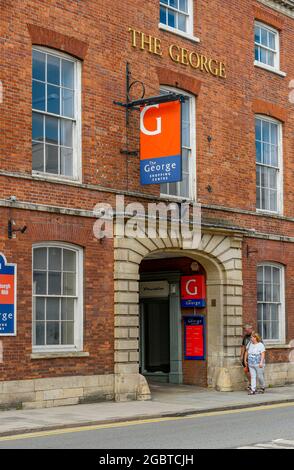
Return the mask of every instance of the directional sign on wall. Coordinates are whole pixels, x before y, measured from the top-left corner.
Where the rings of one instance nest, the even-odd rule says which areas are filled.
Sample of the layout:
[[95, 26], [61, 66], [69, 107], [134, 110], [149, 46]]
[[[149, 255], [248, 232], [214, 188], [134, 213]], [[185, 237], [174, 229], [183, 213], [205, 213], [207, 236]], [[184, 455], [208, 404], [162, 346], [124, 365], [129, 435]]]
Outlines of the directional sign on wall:
[[206, 294], [205, 275], [194, 275], [190, 276], [181, 276], [181, 306], [185, 308], [193, 307], [194, 308], [202, 308], [206, 306]]
[[8, 264], [4, 255], [0, 252], [0, 336], [16, 336], [16, 282], [17, 268], [15, 264]]
[[184, 342], [185, 360], [205, 360], [205, 321], [204, 316], [191, 316], [187, 317], [184, 317]]

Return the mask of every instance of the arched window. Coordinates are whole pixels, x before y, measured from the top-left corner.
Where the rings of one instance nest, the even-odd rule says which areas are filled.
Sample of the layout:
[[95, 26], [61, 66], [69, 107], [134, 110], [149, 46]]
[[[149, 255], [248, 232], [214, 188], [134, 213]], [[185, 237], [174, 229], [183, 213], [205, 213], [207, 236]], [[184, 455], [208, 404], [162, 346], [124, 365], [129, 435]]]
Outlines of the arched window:
[[82, 350], [83, 336], [83, 256], [82, 249], [68, 244], [50, 243], [46, 243], [33, 246], [33, 351], [55, 351]]
[[33, 111], [32, 124], [32, 140], [33, 144], [32, 157], [32, 165], [33, 173], [45, 174], [49, 176], [61, 177], [71, 179], [79, 179], [81, 170], [81, 105], [80, 101], [81, 89], [81, 65], [79, 61], [65, 54], [41, 47], [34, 47], [32, 62], [32, 107]]
[[284, 267], [280, 265], [272, 263], [265, 263], [257, 266], [257, 292], [258, 330], [264, 341], [275, 343], [285, 343], [285, 305], [284, 282]]

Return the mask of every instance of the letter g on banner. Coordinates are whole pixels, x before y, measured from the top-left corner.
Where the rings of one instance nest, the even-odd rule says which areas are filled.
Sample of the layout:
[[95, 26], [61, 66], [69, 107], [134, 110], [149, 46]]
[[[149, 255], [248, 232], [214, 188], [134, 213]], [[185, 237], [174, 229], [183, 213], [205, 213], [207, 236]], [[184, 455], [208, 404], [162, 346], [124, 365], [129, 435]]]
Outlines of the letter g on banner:
[[[187, 294], [192, 295], [197, 295], [198, 293], [197, 285], [197, 281], [194, 279], [190, 279], [186, 284], [186, 288]], [[191, 283], [193, 286], [190, 287]]]
[[157, 117], [156, 120], [157, 125], [156, 129], [151, 131], [147, 129], [146, 129], [144, 121], [145, 116], [146, 112], [150, 110], [151, 108], [155, 108], [159, 109], [159, 105], [157, 104], [158, 105], [153, 105], [144, 107], [141, 112], [140, 121], [140, 126], [141, 132], [148, 136], [153, 136], [161, 134], [162, 130], [162, 121], [161, 117]]

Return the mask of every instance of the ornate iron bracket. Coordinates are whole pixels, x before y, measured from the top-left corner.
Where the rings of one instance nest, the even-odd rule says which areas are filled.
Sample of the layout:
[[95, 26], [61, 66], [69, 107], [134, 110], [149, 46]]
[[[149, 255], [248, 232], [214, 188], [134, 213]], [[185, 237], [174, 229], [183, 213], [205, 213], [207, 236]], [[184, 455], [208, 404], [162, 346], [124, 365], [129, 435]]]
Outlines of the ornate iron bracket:
[[[172, 92], [153, 97], [145, 98], [145, 94], [146, 92], [144, 82], [137, 80], [132, 81], [132, 75], [130, 69], [130, 65], [128, 62], [126, 65], [126, 102], [113, 101], [114, 104], [121, 107], [125, 109], [126, 115], [126, 128], [130, 127], [129, 126], [129, 122], [130, 112], [134, 110], [139, 111], [142, 106], [148, 106], [167, 102], [178, 101], [184, 102], [187, 98], [183, 95]], [[140, 98], [136, 100], [132, 100], [130, 94], [133, 87], [138, 84], [140, 84], [142, 88], [142, 94]], [[127, 149], [122, 149], [119, 153], [130, 156], [137, 156], [139, 152], [137, 151], [130, 151]]]

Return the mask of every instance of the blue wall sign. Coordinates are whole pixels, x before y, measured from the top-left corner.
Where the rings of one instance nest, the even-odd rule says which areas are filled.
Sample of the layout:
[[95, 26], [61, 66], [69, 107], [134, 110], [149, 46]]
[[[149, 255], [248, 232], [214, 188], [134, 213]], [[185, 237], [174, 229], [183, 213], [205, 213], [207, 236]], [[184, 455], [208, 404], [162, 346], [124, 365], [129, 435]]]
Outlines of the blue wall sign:
[[195, 316], [190, 316], [184, 317], [184, 354], [185, 360], [205, 360], [206, 351], [205, 334], [205, 317], [202, 315]]

